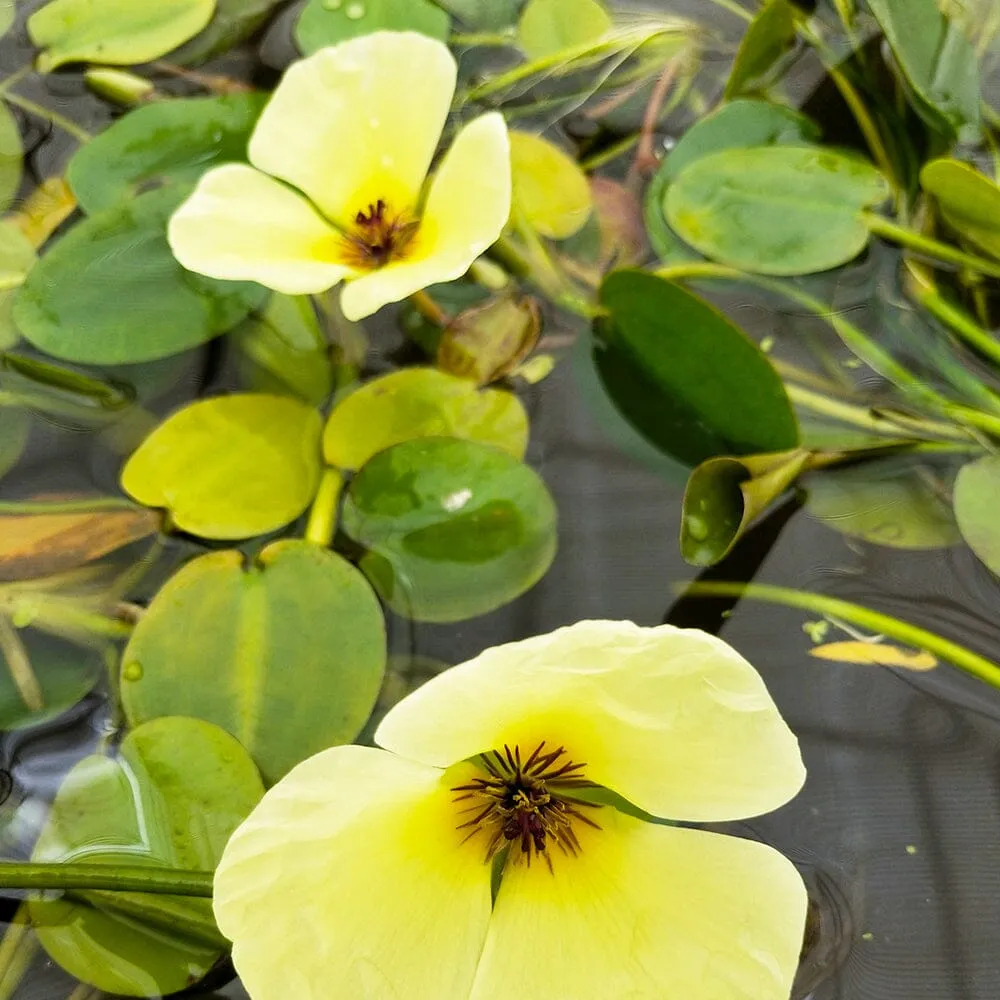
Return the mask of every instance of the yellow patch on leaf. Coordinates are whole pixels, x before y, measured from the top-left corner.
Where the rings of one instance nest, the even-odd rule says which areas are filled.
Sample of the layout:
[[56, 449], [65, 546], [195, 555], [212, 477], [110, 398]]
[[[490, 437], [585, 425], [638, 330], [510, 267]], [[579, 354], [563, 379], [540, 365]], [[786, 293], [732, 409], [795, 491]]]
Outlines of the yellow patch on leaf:
[[809, 654], [815, 657], [844, 663], [892, 666], [918, 671], [933, 670], [938, 664], [937, 658], [925, 650], [913, 651], [886, 644], [862, 641], [840, 641], [818, 646], [809, 650]]

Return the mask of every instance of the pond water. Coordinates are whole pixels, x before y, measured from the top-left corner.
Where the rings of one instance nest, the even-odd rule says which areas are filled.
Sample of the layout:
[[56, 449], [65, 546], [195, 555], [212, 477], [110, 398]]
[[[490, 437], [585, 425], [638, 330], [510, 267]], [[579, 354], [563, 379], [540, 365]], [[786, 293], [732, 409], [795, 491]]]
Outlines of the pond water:
[[[921, 671], [827, 661], [808, 655], [815, 643], [807, 628], [823, 615], [749, 599], [699, 598], [682, 592], [693, 578], [763, 583], [837, 597], [904, 619], [1000, 662], [1000, 581], [958, 536], [947, 502], [939, 500], [964, 458], [901, 453], [865, 468], [830, 473], [842, 493], [815, 478], [782, 495], [721, 563], [705, 570], [685, 563], [678, 544], [687, 472], [628, 426], [598, 385], [585, 322], [546, 306], [544, 340], [558, 363], [538, 384], [518, 383], [532, 429], [526, 459], [546, 483], [558, 512], [558, 547], [552, 566], [530, 590], [487, 614], [452, 623], [417, 622], [387, 614], [391, 676], [380, 709], [427, 677], [486, 648], [590, 617], [698, 627], [722, 636], [756, 666], [801, 745], [809, 776], [803, 792], [774, 814], [725, 828], [773, 844], [801, 868], [815, 906], [795, 997], [817, 1000], [993, 1000], [1000, 995], [1000, 863], [993, 845], [1000, 820], [1000, 697], [995, 689], [947, 664]], [[9, 778], [0, 818], [5, 857], [28, 859], [50, 804], [71, 766], [107, 742], [116, 725], [106, 684], [102, 682], [52, 718], [0, 735], [0, 765]], [[90, 493], [118, 495], [122, 462], [150, 427], [97, 423], [86, 416], [34, 412], [27, 448], [0, 485], [0, 499]], [[693, 286], [775, 355], [806, 368], [846, 373], [876, 402], [890, 399], [886, 381], [858, 369], [826, 321], [755, 289], [707, 282]], [[141, 366], [73, 365], [74, 369], [114, 380], [159, 420], [192, 400], [268, 385], [229, 337]], [[829, 300], [882, 343], [910, 359], [930, 385], [941, 381], [928, 342], [891, 329], [884, 316], [898, 306], [898, 250], [879, 245], [845, 271], [803, 279], [802, 287]], [[707, 1], [646, 3], [642, 9], [697, 18], [718, 36], [716, 49], [706, 51], [695, 92], [659, 126], [658, 151], [671, 147], [720, 95], [743, 22]], [[105, 558], [106, 578], [144, 567], [122, 599], [143, 608], [172, 574], [194, 556], [230, 546], [182, 531], [128, 545]], [[74, 980], [11, 923], [0, 951], [0, 998], [89, 998], [103, 995]], [[289, 30], [302, 4], [281, 7], [252, 41], [203, 69], [270, 88], [295, 55]], [[46, 77], [30, 77], [18, 91], [97, 134], [112, 119], [112, 108], [87, 91], [75, 66]], [[16, 111], [26, 151], [26, 194], [37, 181], [61, 173], [77, 143], [35, 115]], [[420, 360], [393, 315], [366, 323], [371, 346], [361, 371], [366, 378]], [[790, 103], [818, 112], [833, 105], [820, 61], [806, 57], [789, 65], [782, 91]], [[17, 6], [17, 24], [0, 42], [3, 77], [25, 65], [35, 52], [25, 36], [24, 18], [42, 3]], [[223, 963], [190, 996], [244, 997], [230, 965]], [[610, 121], [611, 138], [633, 134], [640, 125], [648, 88]], [[571, 110], [563, 122], [567, 134], [585, 143], [593, 120]], [[973, 356], [958, 362], [986, 384], [1000, 388], [1000, 379]], [[22, 893], [5, 891], [0, 916], [14, 922]], [[158, 75], [157, 84], [184, 94], [199, 92], [193, 83]], [[866, 540], [842, 529], [859, 512], [867, 512]], [[601, 173], [622, 180], [629, 157], [611, 160]], [[834, 619], [821, 641], [855, 638]], [[70, 655], [31, 646], [36, 663]], [[949, 545], [905, 544], [921, 531]], [[837, 108], [826, 124], [849, 132]], [[105, 668], [92, 648], [93, 668], [95, 679]], [[970, 148], [969, 157], [987, 162], [982, 147]], [[283, 534], [302, 533], [302, 518]], [[520, 127], [545, 123], [536, 114]]]

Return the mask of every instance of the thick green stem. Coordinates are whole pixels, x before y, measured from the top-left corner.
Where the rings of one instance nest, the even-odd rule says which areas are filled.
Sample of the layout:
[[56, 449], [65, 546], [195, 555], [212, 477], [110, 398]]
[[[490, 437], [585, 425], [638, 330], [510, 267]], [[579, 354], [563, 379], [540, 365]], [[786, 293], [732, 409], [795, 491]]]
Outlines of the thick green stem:
[[0, 515], [50, 515], [92, 513], [124, 510], [137, 511], [142, 509], [138, 504], [124, 497], [93, 497], [64, 501], [30, 500], [0, 501]]
[[121, 866], [66, 863], [0, 862], [0, 891], [27, 889], [41, 891], [78, 890], [100, 890], [138, 892], [208, 898], [212, 896], [213, 872], [141, 866]]
[[991, 277], [1000, 278], [1000, 262], [992, 261], [960, 250], [947, 244], [934, 240], [906, 227], [897, 224], [875, 213], [864, 213], [864, 221], [871, 232], [922, 254], [928, 258], [954, 264]]
[[318, 489], [311, 508], [305, 532], [305, 539], [324, 548], [328, 548], [332, 543], [336, 529], [338, 506], [343, 484], [343, 477], [340, 470], [328, 465], [323, 471]]
[[835, 617], [917, 648], [924, 649], [994, 687], [1000, 688], [1000, 665], [940, 635], [885, 614], [854, 603], [820, 594], [764, 584], [706, 581], [675, 585], [675, 589], [691, 596], [748, 598], [803, 609], [817, 614]]

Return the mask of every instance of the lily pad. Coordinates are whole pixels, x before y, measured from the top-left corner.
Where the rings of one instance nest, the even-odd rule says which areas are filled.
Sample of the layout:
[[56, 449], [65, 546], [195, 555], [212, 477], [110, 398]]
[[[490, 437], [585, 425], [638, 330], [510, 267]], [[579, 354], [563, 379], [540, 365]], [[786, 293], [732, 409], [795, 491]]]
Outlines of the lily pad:
[[48, 72], [66, 63], [86, 61], [117, 65], [132, 65], [153, 60], [169, 52], [202, 30], [209, 22], [215, 9], [215, 0], [57, 0], [52, 0], [28, 19], [27, 26], [32, 43], [45, 50], [38, 57], [37, 64], [39, 71]]
[[518, 42], [529, 59], [539, 59], [562, 50], [596, 41], [612, 27], [612, 20], [603, 4], [596, 0], [529, 0], [522, 13], [518, 28]]
[[557, 146], [538, 135], [512, 129], [510, 139], [513, 197], [516, 208], [520, 210], [530, 225], [542, 235], [557, 240], [566, 239], [579, 231], [590, 217], [593, 205], [591, 191], [586, 176], [574, 159]]
[[303, 540], [285, 540], [268, 545], [248, 567], [238, 551], [214, 552], [191, 561], [165, 584], [136, 627], [122, 658], [121, 697], [126, 717], [133, 726], [161, 716], [184, 715], [203, 719], [227, 729], [251, 753], [267, 783], [274, 783], [297, 763], [328, 746], [350, 742], [362, 728], [376, 702], [386, 663], [385, 629], [380, 605], [362, 574], [338, 554]]
[[125, 465], [121, 478], [122, 489], [145, 506], [167, 509], [177, 527], [208, 539], [241, 539], [277, 530], [301, 515], [314, 496], [320, 469], [319, 442], [322, 422], [316, 410], [289, 397], [249, 393], [210, 398], [190, 404], [172, 415], [144, 440]]
[[13, 319], [13, 303], [19, 288], [38, 259], [34, 247], [18, 228], [8, 221], [0, 221], [0, 351], [12, 346], [21, 338]]
[[300, 51], [308, 55], [323, 47], [333, 45], [348, 39], [380, 30], [415, 31], [443, 41], [447, 40], [450, 28], [450, 18], [447, 12], [430, 0], [308, 0], [295, 26], [294, 37]]
[[0, 211], [6, 210], [11, 204], [19, 189], [21, 181], [23, 151], [19, 127], [17, 122], [4, 102], [0, 99]]
[[954, 507], [956, 519], [963, 538], [980, 560], [995, 574], [1000, 576], [1000, 521], [997, 517], [997, 496], [1000, 491], [1000, 457], [986, 456], [963, 466], [956, 478], [954, 490]]
[[796, 10], [789, 0], [766, 0], [765, 4], [756, 14], [747, 29], [739, 46], [726, 86], [724, 96], [727, 100], [732, 99], [773, 69], [776, 63], [794, 47], [796, 40]]
[[970, 165], [954, 159], [942, 158], [928, 163], [921, 172], [920, 178], [923, 189], [934, 197], [945, 221], [963, 237], [980, 249], [1000, 260], [1000, 187]]
[[599, 296], [610, 315], [598, 325], [603, 344], [595, 351], [595, 362], [606, 390], [629, 422], [662, 451], [692, 466], [717, 455], [748, 455], [789, 450], [798, 446], [797, 423], [782, 382], [764, 354], [744, 333], [705, 301], [675, 284], [641, 271], [621, 270], [605, 278]]
[[864, 217], [865, 210], [887, 198], [890, 188], [880, 173], [866, 161], [819, 147], [777, 146], [725, 150], [704, 158], [681, 172], [665, 193], [666, 217], [672, 229], [693, 247], [712, 259], [747, 271], [775, 275], [801, 275], [831, 269], [852, 259], [866, 246], [870, 233]]
[[434, 369], [417, 367], [405, 369], [372, 380], [350, 394], [335, 406], [327, 422], [323, 438], [323, 452], [327, 463], [342, 469], [359, 469], [377, 453], [399, 443], [422, 437], [460, 437], [496, 446], [518, 459], [524, 456], [528, 435], [528, 418], [520, 400], [511, 392], [495, 389], [479, 389], [475, 383]]
[[192, 348], [230, 329], [267, 296], [264, 288], [253, 283], [220, 281], [188, 272], [174, 259], [166, 239], [166, 221], [185, 193], [178, 185], [149, 192], [77, 222], [31, 270], [14, 303], [14, 319], [27, 341], [54, 357], [88, 364], [111, 365], [136, 363], [166, 357]]
[[[223, 730], [196, 719], [164, 718], [145, 724], [126, 735], [116, 759], [95, 755], [84, 758], [70, 772], [59, 789], [33, 853], [32, 861], [167, 866], [182, 869], [213, 870], [231, 833], [258, 802], [264, 790], [253, 762], [237, 741]], [[202, 978], [227, 948], [213, 924], [210, 900], [131, 893], [87, 892], [48, 901], [33, 899], [29, 904], [31, 921], [48, 955], [73, 976], [105, 992], [131, 996], [161, 996], [181, 990]]]
[[387, 604], [397, 613], [418, 621], [454, 622], [485, 614], [520, 596], [542, 577], [551, 563], [556, 550], [556, 509], [540, 476], [504, 451], [473, 441], [439, 437], [408, 441], [381, 452], [364, 465], [351, 484], [345, 500], [342, 525], [348, 535], [368, 549], [359, 565]]
[[205, 170], [219, 163], [246, 159], [247, 142], [267, 98], [263, 93], [243, 93], [222, 96], [161, 101], [133, 109], [76, 152], [69, 163], [67, 178], [81, 209], [91, 215], [133, 198], [137, 194], [165, 184], [193, 184]]

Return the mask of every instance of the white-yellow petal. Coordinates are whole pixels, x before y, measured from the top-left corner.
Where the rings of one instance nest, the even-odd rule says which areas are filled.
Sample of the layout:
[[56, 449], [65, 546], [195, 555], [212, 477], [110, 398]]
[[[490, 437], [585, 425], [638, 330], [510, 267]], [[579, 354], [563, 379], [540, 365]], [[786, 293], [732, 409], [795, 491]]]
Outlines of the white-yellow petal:
[[460, 130], [433, 178], [417, 234], [405, 258], [358, 278], [343, 289], [341, 300], [342, 310], [349, 319], [359, 319], [432, 284], [453, 280], [462, 276], [474, 260], [497, 240], [510, 214], [511, 194], [510, 154], [506, 125], [500, 113], [489, 113], [474, 120]]
[[490, 915], [490, 872], [477, 845], [461, 843], [449, 781], [443, 773], [371, 748], [346, 746], [328, 750], [300, 764], [270, 790], [229, 842], [215, 877], [214, 911], [220, 930], [234, 942], [234, 963], [253, 1000], [467, 1000]]
[[191, 195], [183, 202], [170, 219], [167, 236], [173, 254], [186, 269], [215, 278], [256, 281], [274, 290], [293, 295], [323, 292], [353, 272], [338, 260], [341, 238], [335, 229], [318, 214], [306, 200], [286, 186], [251, 167], [239, 164], [227, 164], [205, 172]]
[[456, 82], [456, 62], [445, 44], [419, 33], [376, 31], [322, 50], [291, 65], [259, 119], [249, 145], [249, 159], [257, 167], [298, 187], [331, 219], [346, 227], [359, 211], [383, 198], [394, 213], [415, 207], [449, 110]]
[[585, 830], [578, 858], [554, 857], [554, 875], [544, 864], [518, 865], [505, 871], [470, 1000], [742, 1000], [788, 1000], [803, 940], [807, 900], [804, 884], [791, 862], [766, 845], [701, 831], [652, 825], [607, 809], [593, 815], [603, 825], [600, 831]]
[[529, 754], [543, 739], [553, 750], [562, 744], [573, 762], [586, 762], [585, 776], [655, 815], [677, 820], [714, 821], [759, 815], [783, 804], [795, 795], [806, 777], [796, 738], [782, 719], [758, 672], [726, 642], [698, 630], [671, 627], [643, 628], [628, 622], [585, 621], [549, 634], [493, 648], [429, 681], [390, 711], [376, 732], [376, 741], [385, 748], [422, 763], [443, 766], [507, 744]]

